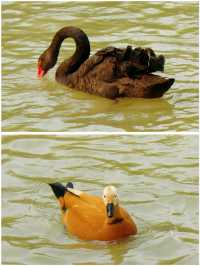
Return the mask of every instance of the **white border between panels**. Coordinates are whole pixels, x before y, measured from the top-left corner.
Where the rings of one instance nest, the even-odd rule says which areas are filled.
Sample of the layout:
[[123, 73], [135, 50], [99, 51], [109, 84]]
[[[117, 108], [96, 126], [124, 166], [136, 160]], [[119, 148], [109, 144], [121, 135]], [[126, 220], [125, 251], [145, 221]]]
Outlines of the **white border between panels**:
[[108, 135], [106, 136], [113, 135], [134, 135], [132, 136], [139, 135], [137, 136], [142, 135], [185, 135], [183, 136], [190, 135], [198, 136], [199, 134], [199, 132], [198, 131], [194, 132], [193, 131], [189, 132], [187, 131], [173, 132], [171, 131], [167, 132], [158, 132], [160, 131], [152, 132], [113, 132], [97, 131], [79, 132], [37, 132], [33, 132], [21, 131], [19, 132], [1, 132], [2, 136], [8, 136], [31, 135], [35, 136], [40, 135], [45, 135], [43, 136], [50, 135], [48, 136], [52, 135], [69, 136], [75, 135], [73, 136], [79, 135], [77, 136], [100, 135]]

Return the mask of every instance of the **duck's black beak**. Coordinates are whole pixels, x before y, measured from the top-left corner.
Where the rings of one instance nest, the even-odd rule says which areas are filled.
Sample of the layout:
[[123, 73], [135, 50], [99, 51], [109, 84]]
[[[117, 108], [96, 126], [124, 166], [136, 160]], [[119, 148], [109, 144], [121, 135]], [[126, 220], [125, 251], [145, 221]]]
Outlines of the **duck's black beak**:
[[113, 203], [108, 203], [106, 207], [107, 215], [109, 218], [112, 218], [114, 214], [114, 207]]

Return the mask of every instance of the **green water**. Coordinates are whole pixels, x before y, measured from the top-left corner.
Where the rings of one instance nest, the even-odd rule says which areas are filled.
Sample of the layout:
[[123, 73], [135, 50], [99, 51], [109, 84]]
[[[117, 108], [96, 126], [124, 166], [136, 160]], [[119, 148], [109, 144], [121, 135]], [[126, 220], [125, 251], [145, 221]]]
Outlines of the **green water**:
[[[66, 137], [58, 136], [21, 136], [3, 137], [2, 180], [2, 260], [4, 264], [157, 264], [198, 264], [198, 136], [70, 136]], [[121, 203], [135, 219], [139, 230], [139, 235], [116, 242], [82, 241], [65, 231], [60, 219], [60, 211], [54, 195], [47, 183], [56, 181], [66, 183], [71, 180], [78, 189], [100, 196], [105, 185], [112, 184], [117, 187]]]
[[[2, 95], [3, 117], [2, 127], [4, 131], [132, 131], [145, 131], [184, 130], [191, 131], [197, 130], [198, 124], [198, 2], [95, 2], [12, 2], [3, 2], [2, 9]], [[151, 100], [137, 99], [123, 99], [117, 102], [73, 90], [56, 83], [54, 78], [55, 68], [41, 82], [36, 76], [37, 60], [39, 56], [48, 45], [55, 32], [62, 27], [71, 25], [81, 27], [87, 32], [91, 43], [92, 53], [106, 46], [124, 47], [129, 44], [134, 47], [138, 46], [151, 47], [158, 53], [163, 53], [166, 57], [165, 74], [176, 79], [175, 83], [162, 99]], [[60, 60], [71, 56], [74, 50], [74, 44], [72, 40], [66, 40], [62, 48]]]

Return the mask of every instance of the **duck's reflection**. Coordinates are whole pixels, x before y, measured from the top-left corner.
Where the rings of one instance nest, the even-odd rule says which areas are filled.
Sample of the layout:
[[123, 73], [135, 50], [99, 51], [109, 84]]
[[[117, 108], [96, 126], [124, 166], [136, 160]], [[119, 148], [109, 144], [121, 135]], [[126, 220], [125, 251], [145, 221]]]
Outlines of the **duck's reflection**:
[[[98, 252], [98, 250], [102, 252], [103, 251], [109, 255], [111, 256], [112, 265], [113, 264], [122, 264], [126, 255], [129, 250], [133, 248], [133, 244], [136, 237], [134, 236], [130, 236], [130, 237], [123, 239], [115, 241], [85, 241], [79, 240], [79, 242], [78, 243], [66, 244], [59, 244], [59, 248], [74, 250], [90, 250], [95, 253], [96, 252]], [[86, 259], [83, 259], [85, 260], [81, 262], [81, 258], [79, 256], [79, 260], [76, 262], [78, 263], [74, 262], [72, 263], [79, 264], [91, 264], [91, 262], [95, 264], [101, 264], [101, 262], [99, 261], [86, 261]], [[88, 260], [90, 260], [89, 257]]]

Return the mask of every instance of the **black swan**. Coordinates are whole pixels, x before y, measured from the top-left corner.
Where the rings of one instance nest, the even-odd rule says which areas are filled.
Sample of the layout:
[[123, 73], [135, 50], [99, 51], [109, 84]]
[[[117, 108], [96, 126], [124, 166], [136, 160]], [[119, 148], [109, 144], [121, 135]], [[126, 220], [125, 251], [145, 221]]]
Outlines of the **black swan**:
[[166, 78], [150, 73], [157, 71], [163, 71], [165, 60], [163, 55], [157, 56], [154, 51], [150, 48], [143, 49], [139, 47], [134, 49], [130, 46], [124, 49], [121, 49], [113, 47], [107, 47], [90, 56], [90, 44], [87, 36], [81, 29], [74, 27], [64, 27], [56, 33], [49, 47], [43, 52], [38, 61], [38, 77], [41, 78], [47, 73], [49, 69], [53, 68], [56, 63], [61, 45], [64, 39], [69, 37], [73, 38], [76, 44], [76, 51], [72, 56], [61, 63], [56, 72], [56, 79], [58, 82], [75, 89], [113, 99], [120, 97], [154, 98], [162, 96], [171, 86], [174, 82], [174, 78]]

